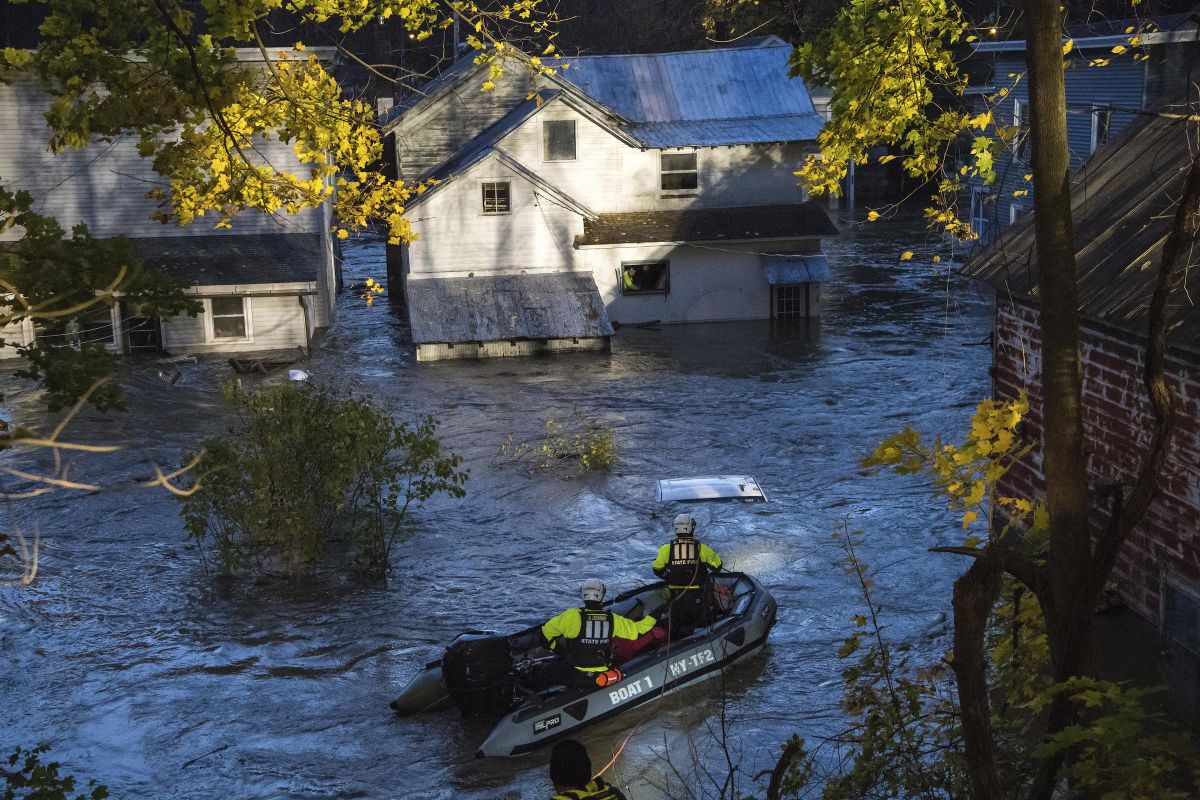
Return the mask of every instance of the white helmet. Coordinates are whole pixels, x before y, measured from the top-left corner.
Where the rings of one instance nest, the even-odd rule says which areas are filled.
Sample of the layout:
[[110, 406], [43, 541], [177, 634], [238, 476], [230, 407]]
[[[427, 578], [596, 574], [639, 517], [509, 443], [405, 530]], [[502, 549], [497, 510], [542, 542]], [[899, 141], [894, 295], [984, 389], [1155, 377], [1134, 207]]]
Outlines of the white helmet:
[[681, 513], [675, 517], [673, 524], [674, 531], [676, 536], [685, 538], [693, 536], [696, 528], [696, 520], [692, 515], [685, 513]]
[[602, 602], [606, 593], [606, 587], [602, 581], [592, 578], [585, 581], [582, 585], [582, 597], [585, 603], [590, 602]]

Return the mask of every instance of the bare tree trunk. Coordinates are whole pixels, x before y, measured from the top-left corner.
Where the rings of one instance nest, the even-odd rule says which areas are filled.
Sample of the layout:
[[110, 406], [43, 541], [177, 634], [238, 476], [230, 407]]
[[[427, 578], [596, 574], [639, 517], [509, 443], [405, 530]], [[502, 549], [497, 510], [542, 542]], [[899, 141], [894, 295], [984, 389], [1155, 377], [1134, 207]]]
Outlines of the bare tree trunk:
[[954, 625], [954, 646], [951, 664], [956, 679], [968, 771], [970, 776], [973, 800], [1000, 800], [1002, 796], [998, 773], [989, 699], [985, 637], [988, 620], [999, 593], [1004, 572], [999, 561], [987, 556], [979, 558], [955, 583], [953, 595]]

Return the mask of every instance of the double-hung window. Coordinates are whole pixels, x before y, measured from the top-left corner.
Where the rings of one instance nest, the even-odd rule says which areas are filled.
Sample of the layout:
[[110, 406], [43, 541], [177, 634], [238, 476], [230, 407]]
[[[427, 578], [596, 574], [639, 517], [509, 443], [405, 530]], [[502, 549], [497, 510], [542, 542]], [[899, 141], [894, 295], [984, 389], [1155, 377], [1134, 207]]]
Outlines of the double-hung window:
[[971, 213], [970, 218], [971, 230], [977, 239], [986, 241], [987, 237], [990, 218], [993, 210], [991, 203], [992, 195], [984, 190], [977, 188], [972, 190], [971, 199]]
[[482, 187], [482, 213], [487, 214], [502, 214], [510, 212], [511, 208], [510, 187], [510, 182], [483, 182]]
[[248, 298], [238, 297], [214, 297], [209, 300], [211, 312], [212, 339], [218, 341], [249, 340]]
[[686, 197], [695, 196], [698, 192], [698, 155], [695, 151], [678, 153], [660, 153], [660, 187], [661, 195], [665, 197]]

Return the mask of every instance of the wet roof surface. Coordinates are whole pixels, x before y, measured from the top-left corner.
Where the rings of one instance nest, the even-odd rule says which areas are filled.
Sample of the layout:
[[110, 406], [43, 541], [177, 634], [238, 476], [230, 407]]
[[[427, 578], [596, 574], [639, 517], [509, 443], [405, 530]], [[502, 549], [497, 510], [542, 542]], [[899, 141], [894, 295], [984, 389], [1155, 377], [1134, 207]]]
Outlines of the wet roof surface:
[[585, 220], [584, 234], [576, 239], [576, 246], [587, 245], [651, 242], [698, 241], [729, 241], [810, 236], [832, 236], [838, 233], [824, 209], [813, 201], [804, 203], [687, 210], [600, 214], [596, 220]]
[[321, 238], [318, 234], [296, 233], [292, 234], [239, 234], [137, 238], [130, 241], [146, 264], [195, 285], [261, 284], [305, 282], [316, 282], [321, 254]]
[[540, 274], [446, 278], [423, 278], [407, 281], [407, 295], [414, 343], [498, 341], [504, 340], [610, 336], [613, 332], [605, 307], [590, 273], [544, 273]]
[[[1080, 314], [1144, 336], [1147, 311], [1165, 240], [1169, 233], [1190, 161], [1189, 126], [1182, 121], [1146, 116], [1132, 123], [1120, 136], [1102, 148], [1071, 177]], [[1038, 299], [1034, 214], [1028, 214], [1006, 231], [1005, 235], [963, 267], [966, 274], [994, 285], [999, 293], [1030, 299]], [[1194, 300], [1200, 296], [1200, 270], [1185, 270], [1185, 286], [1175, 292], [1170, 303], [1173, 315], [1171, 337], [1179, 345], [1200, 341], [1200, 312]]]

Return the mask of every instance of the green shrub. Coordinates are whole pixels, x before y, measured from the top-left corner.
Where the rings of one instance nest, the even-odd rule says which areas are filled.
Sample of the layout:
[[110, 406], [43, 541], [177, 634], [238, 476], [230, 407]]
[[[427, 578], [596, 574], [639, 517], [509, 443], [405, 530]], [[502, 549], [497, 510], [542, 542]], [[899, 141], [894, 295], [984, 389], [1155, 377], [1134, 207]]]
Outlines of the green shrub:
[[225, 398], [235, 406], [240, 422], [227, 434], [207, 441], [197, 467], [191, 472], [191, 492], [180, 499], [187, 529], [203, 553], [214, 548], [223, 573], [294, 574], [312, 570], [320, 562], [330, 541], [348, 543], [360, 566], [370, 575], [381, 576], [388, 567], [389, 555], [409, 508], [441, 493], [463, 497], [467, 473], [458, 469], [461, 457], [443, 452], [436, 436], [437, 423], [429, 416], [412, 423], [398, 422], [367, 400], [297, 383], [249, 392], [238, 383], [224, 386]]
[[531, 441], [517, 443], [510, 433], [501, 445], [494, 463], [521, 463], [531, 472], [550, 471], [580, 472], [607, 470], [614, 465], [616, 452], [612, 429], [610, 425], [583, 420], [577, 413], [567, 422], [550, 419], [546, 422], [543, 435]]

